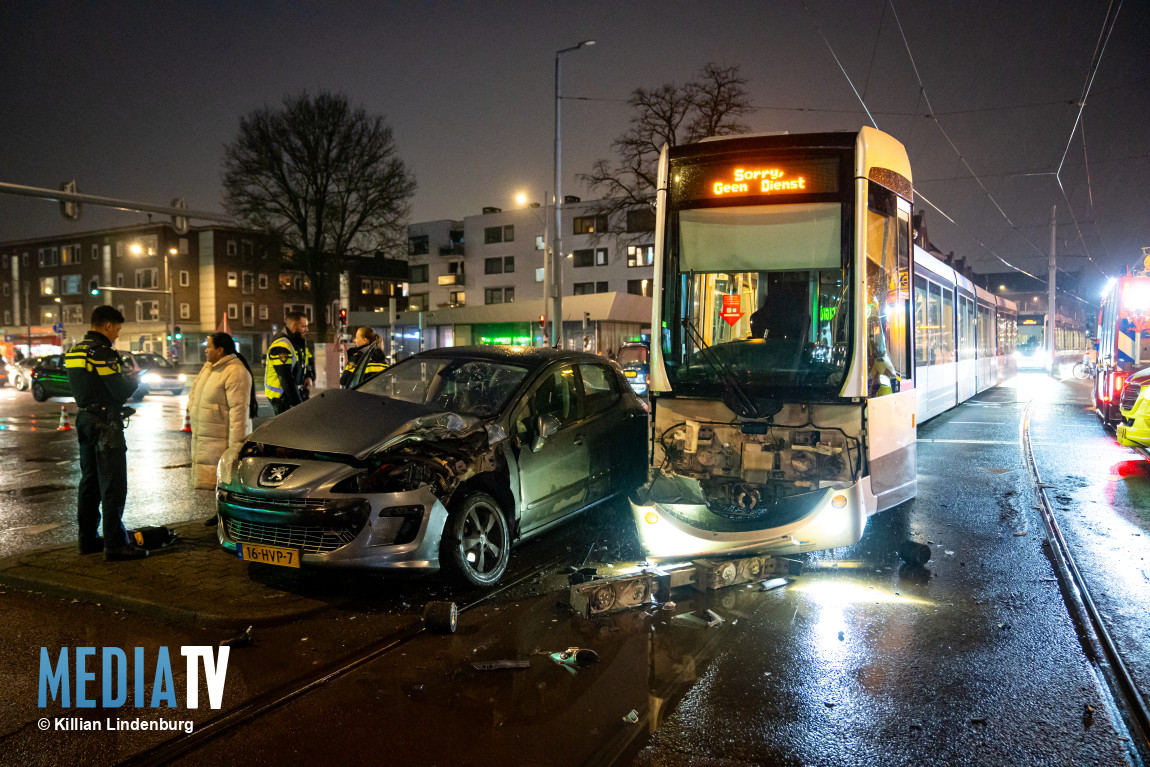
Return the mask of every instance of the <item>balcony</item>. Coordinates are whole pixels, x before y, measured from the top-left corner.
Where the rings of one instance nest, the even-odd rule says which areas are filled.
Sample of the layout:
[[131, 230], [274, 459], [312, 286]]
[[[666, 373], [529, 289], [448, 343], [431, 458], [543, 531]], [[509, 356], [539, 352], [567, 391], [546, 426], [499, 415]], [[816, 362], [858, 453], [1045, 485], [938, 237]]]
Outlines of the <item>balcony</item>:
[[437, 282], [439, 286], [461, 286], [465, 285], [465, 276], [462, 274], [448, 274], [446, 275], [442, 275], [437, 278]]
[[448, 246], [439, 246], [439, 256], [464, 256], [465, 252], [464, 243], [454, 243]]

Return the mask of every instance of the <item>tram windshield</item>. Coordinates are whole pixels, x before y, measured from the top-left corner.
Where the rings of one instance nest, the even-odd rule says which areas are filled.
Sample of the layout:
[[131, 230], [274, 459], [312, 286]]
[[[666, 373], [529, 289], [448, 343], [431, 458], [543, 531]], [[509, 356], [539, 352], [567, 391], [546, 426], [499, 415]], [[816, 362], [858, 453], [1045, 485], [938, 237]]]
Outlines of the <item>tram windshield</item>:
[[[802, 387], [810, 394], [836, 395], [846, 373], [851, 328], [849, 260], [843, 259], [842, 206], [836, 202], [685, 209], [673, 213], [669, 223], [673, 254], [664, 305], [663, 352], [672, 387], [677, 390], [706, 389], [732, 381], [749, 393]], [[676, 272], [678, 284], [671, 289]]]

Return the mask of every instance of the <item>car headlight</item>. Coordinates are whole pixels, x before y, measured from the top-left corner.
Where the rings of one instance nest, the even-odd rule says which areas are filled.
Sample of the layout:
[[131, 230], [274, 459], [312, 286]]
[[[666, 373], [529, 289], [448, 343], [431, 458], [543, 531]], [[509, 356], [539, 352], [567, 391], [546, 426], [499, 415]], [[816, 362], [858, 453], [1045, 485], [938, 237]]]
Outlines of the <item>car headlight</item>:
[[186, 374], [180, 373], [177, 377], [178, 382], [182, 383], [186, 382]]
[[160, 378], [157, 374], [148, 373], [141, 376], [140, 382], [150, 384], [159, 383]]
[[231, 485], [234, 481], [236, 469], [239, 462], [239, 449], [233, 446], [226, 449], [221, 456], [217, 468], [217, 486], [222, 485]]

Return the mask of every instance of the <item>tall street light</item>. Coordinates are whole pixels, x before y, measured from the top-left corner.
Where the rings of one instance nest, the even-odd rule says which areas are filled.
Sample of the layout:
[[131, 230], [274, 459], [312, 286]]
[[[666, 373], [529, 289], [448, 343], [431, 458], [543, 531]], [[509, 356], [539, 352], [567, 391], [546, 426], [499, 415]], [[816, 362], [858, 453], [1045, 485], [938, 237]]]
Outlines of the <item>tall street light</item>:
[[561, 241], [563, 196], [561, 189], [561, 112], [560, 63], [562, 55], [586, 47], [595, 45], [596, 40], [584, 40], [574, 46], [557, 51], [555, 61], [555, 219], [554, 245], [551, 255], [552, 266], [550, 280], [545, 281], [545, 290], [551, 291], [551, 325], [549, 345], [555, 346], [558, 339], [562, 339], [561, 327], [562, 319], [561, 274], [562, 260], [562, 250]]

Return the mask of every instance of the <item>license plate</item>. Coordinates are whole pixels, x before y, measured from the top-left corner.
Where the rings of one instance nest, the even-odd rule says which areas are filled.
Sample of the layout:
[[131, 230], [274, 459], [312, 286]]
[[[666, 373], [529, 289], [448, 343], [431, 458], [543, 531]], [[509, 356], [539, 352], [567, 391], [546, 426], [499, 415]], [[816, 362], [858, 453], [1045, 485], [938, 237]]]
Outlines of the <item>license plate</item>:
[[624, 373], [625, 377], [632, 378], [636, 377], [637, 375], [636, 371], [624, 371]]
[[300, 553], [298, 549], [291, 549], [244, 543], [237, 543], [237, 554], [238, 558], [245, 561], [289, 567], [300, 568]]

